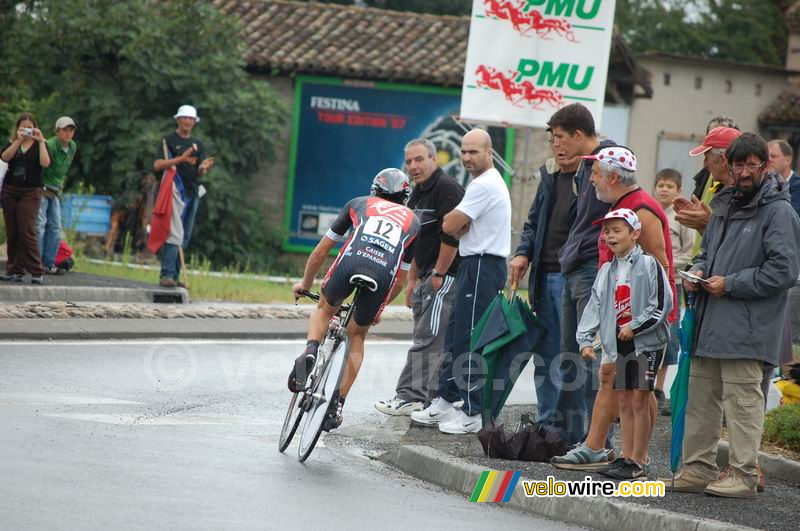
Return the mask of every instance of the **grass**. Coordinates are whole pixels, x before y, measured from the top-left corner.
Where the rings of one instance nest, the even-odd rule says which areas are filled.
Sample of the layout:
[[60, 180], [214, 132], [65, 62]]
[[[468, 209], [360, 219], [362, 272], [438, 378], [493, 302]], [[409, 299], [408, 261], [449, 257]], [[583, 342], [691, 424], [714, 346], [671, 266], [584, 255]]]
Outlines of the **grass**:
[[768, 412], [764, 421], [764, 439], [772, 443], [790, 450], [794, 452], [800, 452], [800, 404], [787, 404], [779, 407]]
[[[189, 274], [190, 293], [193, 300], [206, 300], [259, 303], [294, 303], [291, 291], [292, 284], [272, 282], [254, 278], [234, 278], [210, 276], [205, 275], [209, 271], [201, 269], [198, 274]], [[81, 257], [77, 257], [75, 270], [79, 272], [107, 276], [122, 278], [154, 284], [158, 282], [158, 272], [152, 270], [136, 269], [114, 264], [101, 264], [90, 262]]]

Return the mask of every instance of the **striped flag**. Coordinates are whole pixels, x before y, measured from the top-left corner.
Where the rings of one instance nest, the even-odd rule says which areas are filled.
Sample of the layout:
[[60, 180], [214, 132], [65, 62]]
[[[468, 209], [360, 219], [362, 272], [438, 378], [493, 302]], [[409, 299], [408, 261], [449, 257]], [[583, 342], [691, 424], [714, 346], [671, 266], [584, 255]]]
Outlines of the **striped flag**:
[[508, 502], [510, 499], [519, 480], [521, 472], [517, 471], [508, 471], [504, 472], [492, 471], [483, 471], [470, 498], [469, 502]]

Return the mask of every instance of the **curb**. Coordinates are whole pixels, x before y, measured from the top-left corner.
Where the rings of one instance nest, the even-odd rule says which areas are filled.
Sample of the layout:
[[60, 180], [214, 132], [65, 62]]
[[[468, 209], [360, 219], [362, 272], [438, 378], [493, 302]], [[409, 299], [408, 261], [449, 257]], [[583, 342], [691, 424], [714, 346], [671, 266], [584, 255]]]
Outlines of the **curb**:
[[[279, 340], [306, 340], [307, 333], [261, 332], [213, 331], [191, 331], [187, 332], [177, 331], [164, 332], [160, 331], [146, 331], [130, 332], [126, 331], [98, 333], [84, 330], [74, 330], [76, 331], [40, 332], [18, 332], [11, 335], [0, 333], [0, 341], [59, 341], [90, 340], [94, 341], [111, 340], [223, 340], [252, 340], [256, 341]], [[409, 333], [390, 333], [374, 334], [369, 336], [369, 341], [390, 340], [409, 340]]]
[[[791, 485], [797, 486], [800, 485], [800, 464], [780, 456], [759, 451], [759, 464], [767, 479], [771, 478], [779, 480]], [[720, 441], [717, 451], [717, 462], [723, 466], [728, 465], [729, 453], [729, 443], [726, 441]]]
[[[516, 487], [508, 506], [555, 520], [607, 531], [652, 529], [682, 531], [687, 530], [707, 531], [740, 530], [752, 529], [724, 522], [692, 517], [649, 507], [614, 501], [605, 498], [569, 497], [529, 498], [525, 496], [524, 489], [521, 483]], [[480, 475], [486, 468], [458, 461], [442, 452], [426, 446], [407, 445], [394, 449], [382, 456], [381, 460], [417, 478], [470, 497]]]
[[151, 288], [88, 287], [70, 286], [16, 286], [2, 285], [0, 289], [0, 301], [7, 302], [30, 302], [35, 301], [48, 302], [53, 301], [132, 303], [190, 303], [189, 292], [183, 288], [177, 288], [161, 289], [157, 287]]

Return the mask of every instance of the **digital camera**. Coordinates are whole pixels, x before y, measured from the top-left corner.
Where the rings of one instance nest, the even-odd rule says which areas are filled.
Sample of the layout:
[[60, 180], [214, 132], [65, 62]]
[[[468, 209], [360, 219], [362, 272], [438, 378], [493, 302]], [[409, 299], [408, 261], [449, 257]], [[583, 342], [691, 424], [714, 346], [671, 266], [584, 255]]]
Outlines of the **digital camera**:
[[32, 137], [33, 135], [33, 128], [27, 127], [26, 128], [22, 128], [22, 135], [26, 137]]

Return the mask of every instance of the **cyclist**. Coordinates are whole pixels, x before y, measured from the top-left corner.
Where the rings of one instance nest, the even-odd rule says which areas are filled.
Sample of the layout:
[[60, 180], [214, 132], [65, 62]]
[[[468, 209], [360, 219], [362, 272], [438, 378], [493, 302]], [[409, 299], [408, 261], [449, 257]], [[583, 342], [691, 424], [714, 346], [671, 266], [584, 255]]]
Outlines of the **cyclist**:
[[348, 366], [343, 377], [335, 415], [329, 417], [324, 428], [328, 431], [341, 425], [343, 404], [360, 368], [363, 357], [365, 337], [370, 326], [378, 321], [383, 308], [401, 292], [413, 258], [413, 246], [420, 227], [419, 221], [411, 210], [404, 206], [410, 194], [410, 178], [400, 169], [388, 168], [376, 174], [371, 186], [371, 196], [356, 197], [346, 204], [307, 260], [303, 280], [292, 287], [296, 299], [312, 286], [316, 274], [331, 250], [352, 231], [323, 280], [319, 304], [310, 317], [306, 349], [296, 360], [288, 380], [289, 391], [296, 392], [302, 390], [316, 359], [317, 350], [328, 329], [330, 319], [336, 315], [341, 304], [352, 293], [354, 286], [349, 281], [354, 274], [367, 275], [377, 283], [377, 291], [363, 290], [347, 331], [350, 342]]

